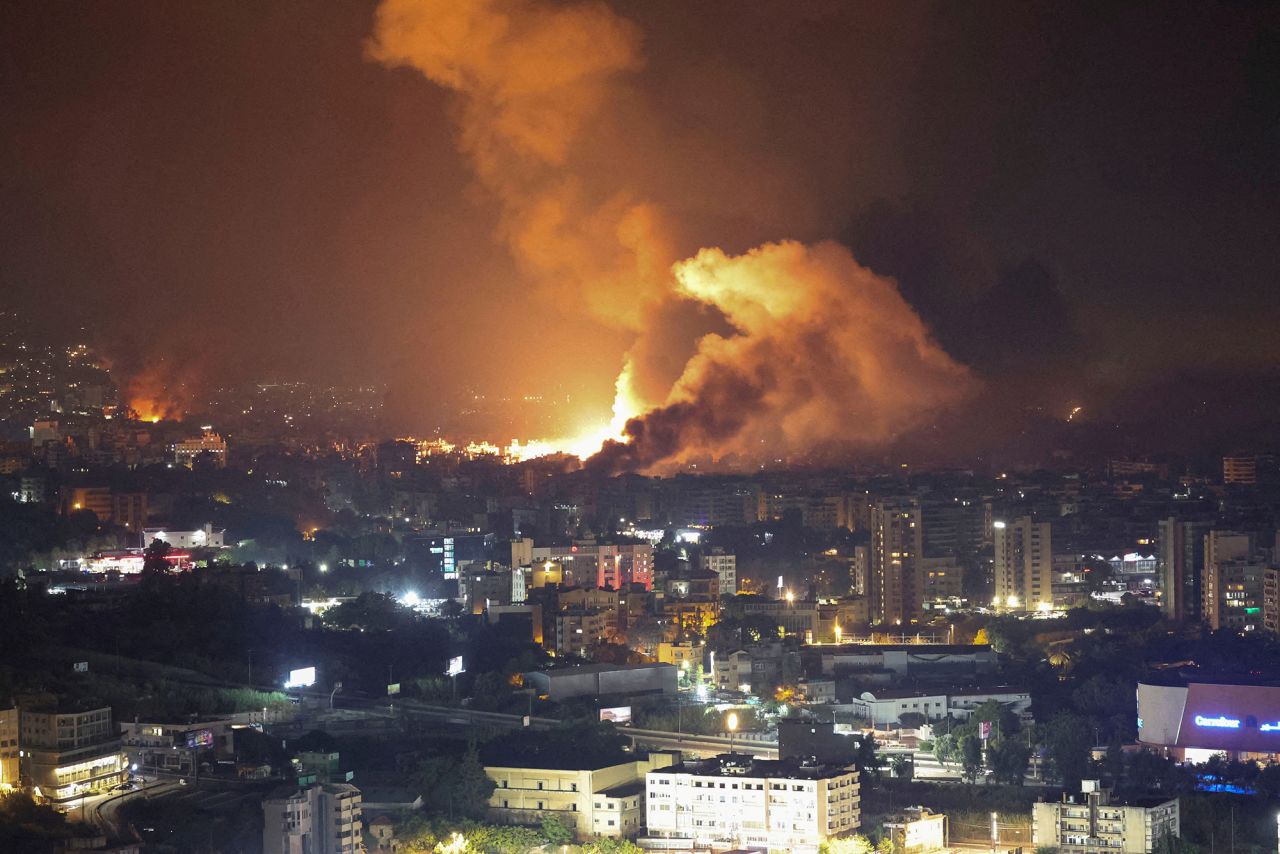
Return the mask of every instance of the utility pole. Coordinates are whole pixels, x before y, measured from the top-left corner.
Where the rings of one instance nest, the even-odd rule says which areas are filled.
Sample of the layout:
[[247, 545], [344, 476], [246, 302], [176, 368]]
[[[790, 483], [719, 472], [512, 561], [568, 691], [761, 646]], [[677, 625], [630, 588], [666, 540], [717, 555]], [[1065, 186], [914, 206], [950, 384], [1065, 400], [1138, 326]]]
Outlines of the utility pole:
[[253, 651], [251, 647], [248, 651], [248, 686], [252, 689], [252, 653]]

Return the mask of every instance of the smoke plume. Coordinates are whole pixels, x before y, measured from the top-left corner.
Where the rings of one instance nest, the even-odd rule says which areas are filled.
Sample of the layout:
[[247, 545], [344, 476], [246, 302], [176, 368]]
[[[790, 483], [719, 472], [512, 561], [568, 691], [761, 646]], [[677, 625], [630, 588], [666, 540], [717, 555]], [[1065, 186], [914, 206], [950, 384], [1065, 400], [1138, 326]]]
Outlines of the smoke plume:
[[[677, 218], [622, 176], [600, 175], [599, 162], [630, 159], [620, 113], [636, 110], [627, 77], [644, 71], [637, 27], [601, 3], [560, 4], [529, 0], [382, 0], [368, 50], [372, 57], [390, 66], [409, 66], [456, 93], [460, 148], [470, 160], [480, 186], [500, 204], [500, 235], [527, 274], [570, 312], [583, 311], [634, 336], [617, 381], [613, 433], [623, 440], [608, 442], [592, 464], [603, 471], [650, 470], [699, 458], [748, 465], [816, 448], [863, 446], [883, 442], [968, 393], [972, 384], [967, 371], [939, 348], [892, 282], [858, 265], [848, 251], [836, 243], [773, 242], [733, 258], [720, 249], [704, 249], [685, 261], [676, 247], [688, 241]], [[648, 153], [650, 174], [663, 166], [661, 151]], [[600, 139], [612, 140], [618, 151], [594, 150]], [[611, 134], [592, 134], [601, 125], [616, 128]]]

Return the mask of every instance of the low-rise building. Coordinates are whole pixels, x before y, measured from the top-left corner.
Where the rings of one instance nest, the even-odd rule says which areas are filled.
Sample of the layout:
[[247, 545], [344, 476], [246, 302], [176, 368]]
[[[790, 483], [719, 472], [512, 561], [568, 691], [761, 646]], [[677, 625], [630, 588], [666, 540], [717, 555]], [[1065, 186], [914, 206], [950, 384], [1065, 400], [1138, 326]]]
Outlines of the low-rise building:
[[1152, 798], [1130, 803], [1113, 802], [1109, 789], [1104, 788], [1095, 780], [1084, 780], [1080, 795], [1064, 795], [1061, 802], [1038, 803], [1033, 806], [1032, 825], [1033, 844], [1037, 847], [1055, 848], [1068, 854], [1150, 854], [1158, 849], [1167, 838], [1180, 836], [1179, 799]]
[[20, 717], [21, 773], [35, 794], [56, 807], [69, 807], [79, 798], [107, 790], [125, 781], [128, 766], [108, 707], [76, 711], [21, 707]]
[[572, 757], [566, 757], [564, 762], [547, 762], [555, 767], [514, 767], [486, 764], [485, 772], [496, 785], [489, 802], [489, 814], [495, 821], [514, 824], [536, 824], [549, 816], [558, 816], [583, 840], [595, 835], [613, 837], [631, 837], [640, 831], [644, 822], [645, 776], [650, 770], [670, 766], [677, 759], [677, 754], [656, 752], [643, 758], [599, 767], [584, 767]]
[[947, 820], [945, 815], [933, 812], [922, 805], [904, 809], [902, 813], [888, 818], [884, 821], [883, 826], [887, 837], [893, 844], [893, 851], [908, 854], [926, 854], [943, 849], [947, 844]]
[[235, 724], [231, 719], [199, 722], [163, 723], [126, 722], [121, 727], [121, 743], [126, 754], [126, 761], [144, 774], [160, 771], [172, 773], [195, 774], [203, 757], [226, 758], [234, 755], [233, 733]]
[[726, 754], [707, 760], [691, 760], [646, 774], [647, 845], [666, 849], [757, 848], [815, 854], [826, 840], [855, 832], [861, 820], [858, 771], [847, 767], [815, 764], [804, 760], [759, 760], [746, 755]]
[[875, 726], [895, 726], [901, 716], [909, 713], [920, 714], [930, 721], [943, 719], [949, 715], [965, 721], [975, 709], [987, 702], [994, 700], [1020, 716], [1030, 710], [1031, 697], [1027, 690], [1004, 688], [985, 689], [959, 689], [948, 693], [890, 689], [878, 689], [865, 691], [850, 702], [854, 713], [866, 718]]
[[300, 788], [289, 786], [279, 788], [263, 801], [264, 824], [263, 835], [263, 854], [354, 854], [364, 849], [361, 792], [354, 786], [345, 782]]
[[214, 529], [211, 523], [200, 528], [192, 530], [175, 530], [167, 528], [155, 527], [144, 528], [141, 533], [143, 548], [150, 546], [156, 539], [165, 542], [172, 548], [177, 549], [210, 548], [225, 548], [225, 529]]

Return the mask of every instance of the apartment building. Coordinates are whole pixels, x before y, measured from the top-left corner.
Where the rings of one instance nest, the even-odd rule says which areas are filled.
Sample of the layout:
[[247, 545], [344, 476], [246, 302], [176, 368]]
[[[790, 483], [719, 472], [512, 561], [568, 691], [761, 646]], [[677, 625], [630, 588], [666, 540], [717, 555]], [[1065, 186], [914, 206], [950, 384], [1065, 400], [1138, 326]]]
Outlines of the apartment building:
[[300, 788], [289, 786], [279, 788], [263, 801], [264, 824], [263, 835], [263, 854], [354, 854], [364, 850], [363, 837], [362, 798], [359, 788], [345, 782]]
[[1150, 854], [1159, 848], [1167, 837], [1180, 837], [1179, 799], [1152, 798], [1128, 803], [1113, 802], [1110, 791], [1095, 780], [1084, 780], [1080, 795], [1064, 795], [1061, 802], [1037, 803], [1033, 807], [1032, 830], [1034, 846], [1054, 848], [1068, 854]]
[[127, 762], [108, 707], [75, 712], [23, 707], [20, 713], [21, 773], [39, 796], [55, 806], [68, 807], [78, 798], [106, 790], [123, 782], [127, 773]]
[[860, 793], [857, 770], [844, 767], [811, 763], [806, 760], [759, 760], [745, 755], [725, 754], [706, 760], [691, 760], [646, 774], [647, 846], [667, 849], [758, 848], [813, 854], [830, 838], [853, 833], [860, 825]]
[[994, 557], [994, 605], [1001, 610], [1030, 610], [1051, 608], [1053, 603], [1052, 582], [1053, 560], [1051, 526], [1049, 522], [1037, 522], [1031, 517], [1025, 516], [1009, 521], [993, 520]]
[[19, 759], [19, 751], [20, 714], [17, 707], [9, 709], [0, 709], [0, 792], [18, 787], [20, 774]]

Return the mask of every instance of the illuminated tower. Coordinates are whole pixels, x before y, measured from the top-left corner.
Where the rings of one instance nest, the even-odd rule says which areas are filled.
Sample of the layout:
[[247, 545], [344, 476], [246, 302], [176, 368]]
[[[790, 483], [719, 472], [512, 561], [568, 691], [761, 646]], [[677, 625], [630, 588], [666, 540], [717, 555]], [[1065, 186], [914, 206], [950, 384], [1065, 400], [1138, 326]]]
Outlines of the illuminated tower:
[[867, 594], [871, 604], [871, 620], [888, 625], [907, 625], [922, 616], [923, 593], [919, 565], [923, 534], [919, 502], [910, 498], [897, 498], [877, 501], [871, 509], [872, 562]]
[[1010, 521], [997, 520], [993, 522], [994, 555], [994, 603], [997, 608], [1009, 610], [1047, 608], [1052, 606], [1052, 548], [1051, 525], [1047, 522], [1038, 522], [1027, 515]]

